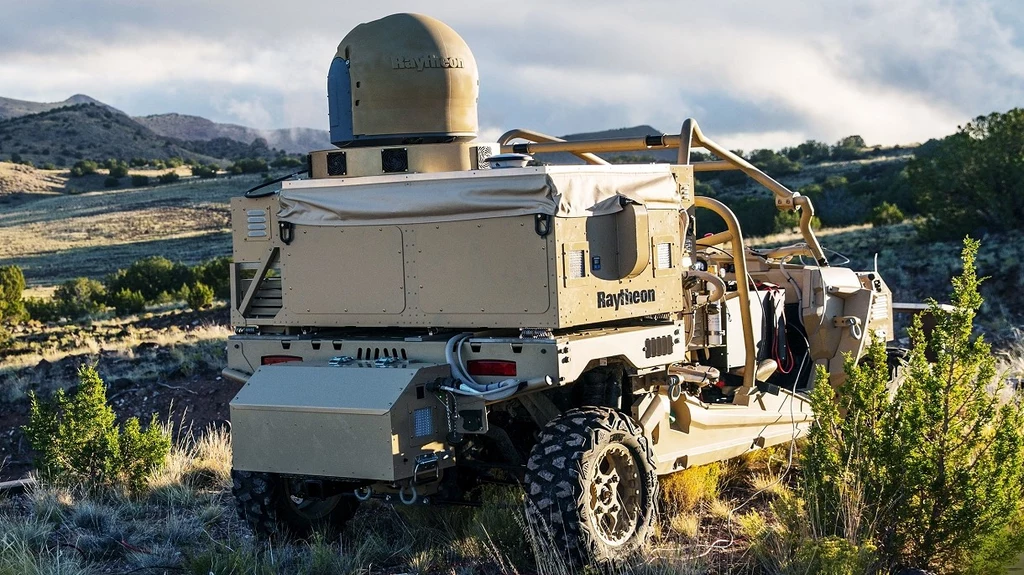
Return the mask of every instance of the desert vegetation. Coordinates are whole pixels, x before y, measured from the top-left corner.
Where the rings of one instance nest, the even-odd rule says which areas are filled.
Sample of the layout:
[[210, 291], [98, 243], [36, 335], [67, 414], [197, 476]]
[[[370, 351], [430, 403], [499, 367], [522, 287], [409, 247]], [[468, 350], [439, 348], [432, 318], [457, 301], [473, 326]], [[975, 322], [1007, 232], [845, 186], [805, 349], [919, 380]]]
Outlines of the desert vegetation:
[[[405, 508], [373, 503], [364, 506], [343, 533], [300, 540], [256, 538], [236, 516], [230, 482], [230, 435], [225, 405], [238, 387], [219, 378], [227, 335], [228, 199], [274, 170], [295, 170], [302, 162], [261, 145], [211, 141], [125, 155], [90, 149], [3, 148], [18, 165], [3, 164], [15, 187], [41, 175], [63, 179], [71, 188], [45, 183], [0, 215], [0, 316], [4, 346], [0, 359], [0, 478], [20, 477], [33, 466], [38, 483], [23, 494], [0, 492], [0, 575], [11, 573], [570, 573], [525, 516], [520, 488], [482, 488], [476, 508]], [[876, 345], [863, 363], [848, 362], [846, 383], [837, 389], [819, 384], [812, 399], [819, 419], [809, 436], [722, 463], [688, 469], [662, 479], [658, 532], [643, 556], [616, 568], [622, 573], [888, 573], [915, 566], [937, 573], [999, 573], [1024, 551], [1022, 416], [1016, 385], [1024, 375], [1024, 350], [1020, 337], [1024, 250], [1019, 209], [1020, 153], [1024, 131], [1020, 109], [976, 119], [947, 138], [912, 147], [870, 147], [859, 136], [740, 154], [816, 203], [819, 233], [834, 262], [849, 256], [857, 269], [877, 268], [900, 301], [948, 300], [949, 279], [955, 276], [952, 313], [932, 310], [942, 320], [930, 337], [912, 323], [896, 343], [910, 350], [897, 393], [889, 393], [891, 359]], [[794, 243], [798, 214], [776, 212], [772, 199], [732, 172], [701, 180], [697, 193], [721, 198], [735, 210], [754, 246]], [[93, 129], [118, 132], [128, 125], [94, 108], [81, 108]], [[0, 129], [0, 139], [31, 134], [31, 121]], [[75, 131], [64, 112], [33, 118]], [[984, 237], [981, 246], [961, 244], [967, 233]], [[716, 221], [700, 219], [699, 232], [716, 231]]]

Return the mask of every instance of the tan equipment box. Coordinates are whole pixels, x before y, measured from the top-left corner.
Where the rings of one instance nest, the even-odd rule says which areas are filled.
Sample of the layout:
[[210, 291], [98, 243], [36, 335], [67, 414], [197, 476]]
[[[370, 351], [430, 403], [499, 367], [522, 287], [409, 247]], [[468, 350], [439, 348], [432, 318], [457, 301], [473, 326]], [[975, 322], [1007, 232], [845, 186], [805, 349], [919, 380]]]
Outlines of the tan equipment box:
[[552, 166], [289, 181], [274, 197], [233, 199], [235, 302], [232, 321], [235, 326], [322, 327], [476, 327], [553, 329], [676, 312], [684, 307], [681, 274], [691, 263], [683, 248], [688, 227], [685, 210], [692, 202], [692, 167], [651, 165], [647, 166]]

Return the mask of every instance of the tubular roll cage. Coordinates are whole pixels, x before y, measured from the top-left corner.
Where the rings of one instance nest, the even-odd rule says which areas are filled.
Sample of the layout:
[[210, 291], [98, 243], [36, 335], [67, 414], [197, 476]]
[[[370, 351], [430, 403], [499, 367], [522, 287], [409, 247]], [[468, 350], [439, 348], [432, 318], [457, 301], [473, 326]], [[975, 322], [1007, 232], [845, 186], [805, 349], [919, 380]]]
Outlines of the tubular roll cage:
[[[815, 212], [810, 198], [790, 190], [739, 156], [724, 148], [705, 136], [694, 119], [688, 118], [683, 123], [679, 135], [651, 135], [640, 137], [569, 141], [530, 130], [516, 129], [506, 132], [498, 140], [502, 153], [519, 153], [526, 154], [568, 152], [592, 165], [609, 165], [594, 153], [641, 151], [655, 149], [678, 149], [677, 165], [691, 165], [694, 172], [740, 170], [774, 194], [776, 207], [781, 211], [799, 209], [801, 215], [799, 227], [809, 253], [821, 267], [827, 267], [829, 263], [810, 225]], [[747, 278], [744, 241], [738, 220], [729, 208], [717, 200], [694, 195], [694, 206], [712, 211], [724, 220], [727, 230], [698, 240], [698, 246], [712, 246], [732, 241], [732, 256], [737, 280], [738, 296], [745, 302], [749, 302], [749, 286], [747, 281], [738, 278]], [[743, 377], [745, 389], [750, 390], [755, 386], [756, 358], [751, 313], [748, 305], [740, 305], [746, 355]], [[690, 162], [692, 148], [702, 148], [721, 159], [715, 161]], [[516, 139], [529, 140], [525, 143], [508, 143]]]

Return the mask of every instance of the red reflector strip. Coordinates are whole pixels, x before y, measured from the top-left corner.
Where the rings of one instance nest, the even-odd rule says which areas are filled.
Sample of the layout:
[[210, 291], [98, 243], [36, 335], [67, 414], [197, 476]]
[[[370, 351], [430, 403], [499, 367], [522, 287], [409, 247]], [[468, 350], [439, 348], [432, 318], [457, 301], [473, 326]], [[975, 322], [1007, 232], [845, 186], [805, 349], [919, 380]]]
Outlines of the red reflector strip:
[[288, 355], [269, 355], [267, 356], [262, 356], [261, 361], [261, 365], [271, 365], [290, 362], [303, 361], [301, 357]]
[[516, 362], [504, 360], [471, 360], [467, 362], [467, 371], [469, 375], [478, 376], [515, 376], [517, 373]]

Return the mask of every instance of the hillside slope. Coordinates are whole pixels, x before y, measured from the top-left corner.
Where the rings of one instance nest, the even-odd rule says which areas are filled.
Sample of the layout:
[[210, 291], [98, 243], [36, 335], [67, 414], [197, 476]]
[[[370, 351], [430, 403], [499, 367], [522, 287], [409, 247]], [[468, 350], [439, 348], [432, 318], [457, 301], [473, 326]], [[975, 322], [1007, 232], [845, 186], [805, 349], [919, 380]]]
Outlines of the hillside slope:
[[268, 130], [261, 130], [233, 124], [218, 123], [199, 116], [171, 113], [138, 117], [132, 119], [159, 135], [186, 141], [206, 141], [224, 138], [248, 144], [259, 138], [265, 139], [270, 147], [283, 150], [290, 153], [306, 153], [312, 150], [331, 148], [328, 131], [305, 128], [299, 128]]
[[110, 109], [110, 110], [123, 115], [121, 111], [83, 94], [76, 94], [60, 102], [45, 103], [20, 100], [0, 97], [0, 121], [17, 117], [44, 112], [58, 108], [86, 104], [92, 104]]
[[216, 158], [197, 153], [184, 146], [182, 142], [160, 136], [135, 122], [127, 116], [94, 104], [85, 103], [51, 110], [36, 114], [17, 117], [0, 123], [0, 154], [32, 162], [37, 165], [52, 163], [58, 166], [69, 166], [79, 159], [129, 159], [133, 157], [163, 159], [172, 157], [189, 158], [204, 162], [214, 162]]

